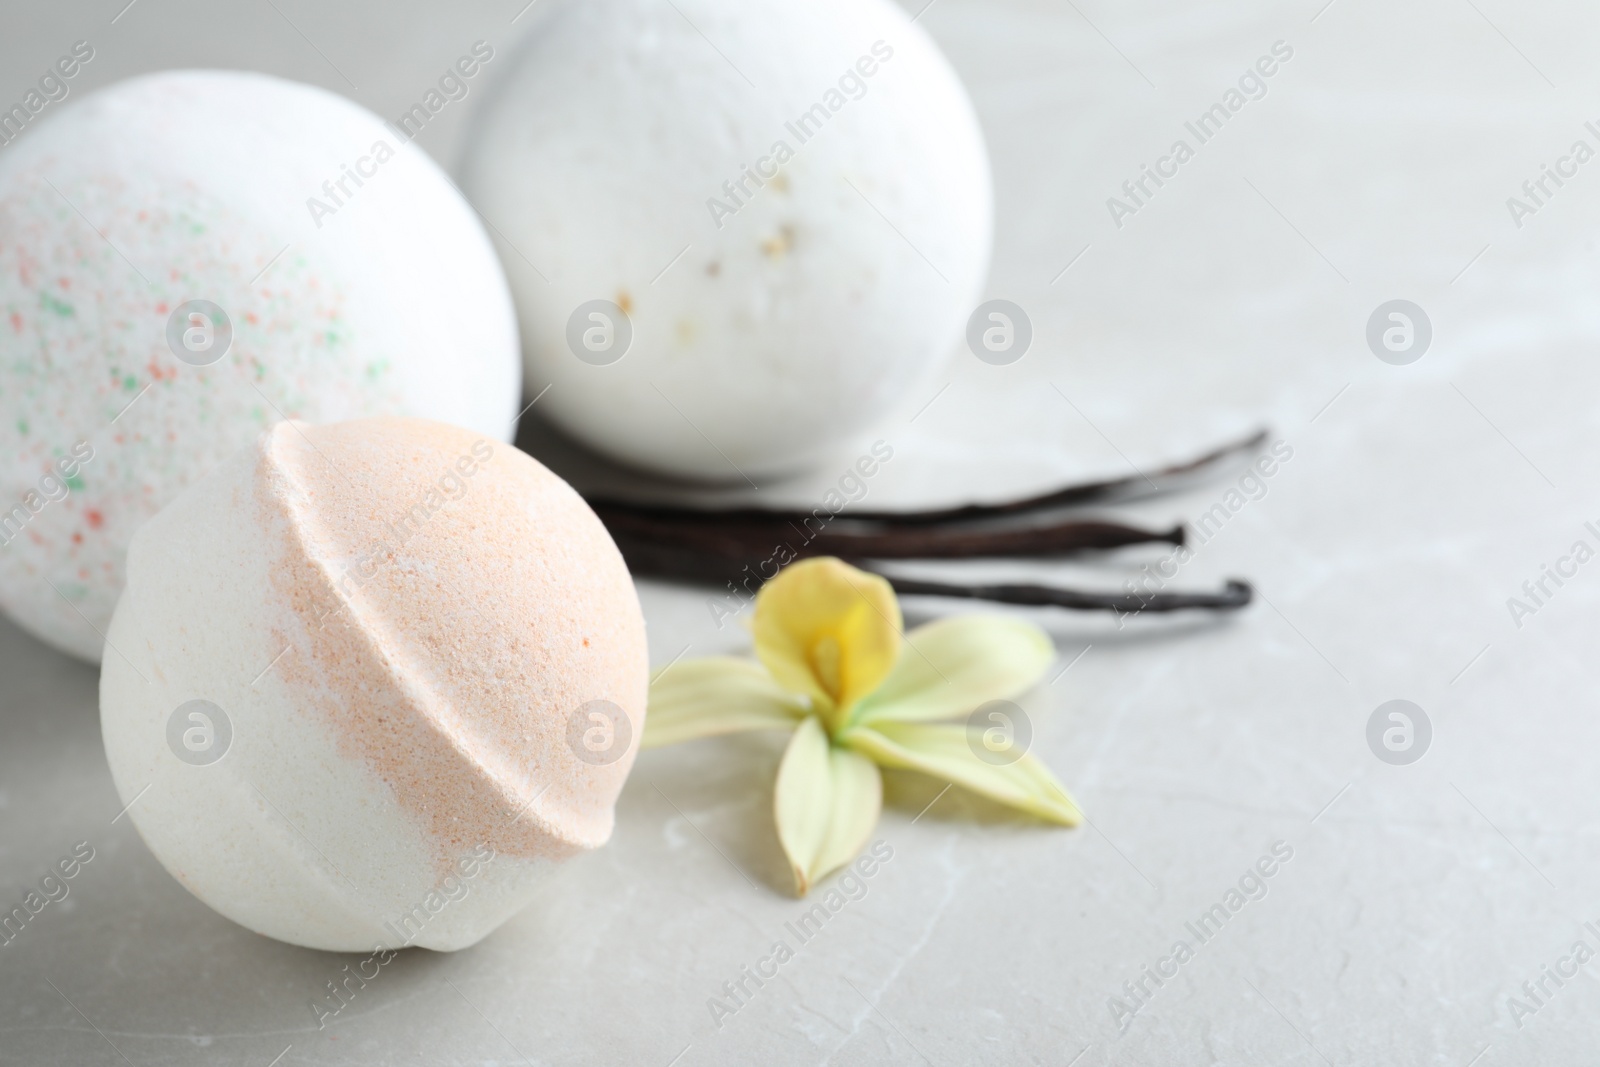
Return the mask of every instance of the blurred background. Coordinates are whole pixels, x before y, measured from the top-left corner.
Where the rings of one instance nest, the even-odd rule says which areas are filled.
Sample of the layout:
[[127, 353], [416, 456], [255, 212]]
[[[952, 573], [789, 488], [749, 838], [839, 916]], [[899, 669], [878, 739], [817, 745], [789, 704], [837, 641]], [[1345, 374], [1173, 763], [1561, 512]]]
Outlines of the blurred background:
[[[1600, 82], [1590, 61], [1600, 29], [1571, 5], [1518, 6], [1499, 0], [1213, 4], [916, 0], [907, 8], [946, 53], [974, 100], [994, 169], [997, 241], [985, 297], [1016, 302], [1034, 326], [1026, 358], [995, 367], [955, 348], [938, 382], [877, 429], [896, 452], [869, 490], [874, 507], [935, 505], [1133, 473], [1264, 425], [1293, 455], [1199, 550], [1172, 586], [1209, 588], [1234, 575], [1257, 585], [1258, 603], [1228, 620], [1115, 620], [1038, 611], [1062, 653], [1051, 680], [1025, 699], [1037, 752], [1075, 793], [1090, 821], [1075, 831], [1051, 830], [923, 778], [890, 776], [879, 834], [895, 851], [869, 889], [733, 1018], [714, 1026], [706, 1005], [799, 914], [771, 828], [767, 791], [782, 739], [750, 736], [643, 754], [622, 798], [612, 845], [561, 868], [534, 906], [478, 946], [453, 956], [406, 952], [325, 1030], [307, 1005], [350, 959], [261, 939], [210, 912], [160, 869], [119, 810], [100, 744], [94, 672], [0, 622], [0, 903], [7, 907], [79, 840], [96, 852], [63, 899], [0, 951], [0, 1064], [702, 1063], [1580, 1063], [1596, 1044], [1594, 982], [1533, 985], [1599, 922], [1594, 638], [1600, 571], [1581, 570], [1520, 619], [1508, 604], [1596, 522], [1595, 223], [1600, 220], [1600, 163], [1581, 167], [1528, 215], [1507, 205], [1581, 139], [1600, 150]], [[262, 70], [345, 95], [393, 122], [477, 39], [510, 52], [552, 3], [117, 2], [11, 6], [0, 35], [0, 102], [17, 99], [79, 39], [96, 49], [72, 94], [164, 67]], [[1294, 854], [1252, 903], [1126, 1021], [1111, 1004], [1279, 841]], [[703, 589], [643, 581], [653, 663], [747, 647], [741, 628], [716, 626]], [[1246, 72], [1281, 41], [1277, 74], [1131, 215], [1108, 207]], [[1422, 758], [1397, 766], [1368, 745], [1368, 720], [1390, 699], [1414, 701], [1432, 725]], [[1391, 300], [1412, 301], [1431, 323], [1431, 344], [1410, 363], [1381, 360], [1368, 341], [1368, 319]], [[584, 490], [627, 480], [531, 419], [518, 440]], [[1185, 494], [1116, 509], [1117, 516], [1154, 523], [1193, 520], [1225, 497], [1241, 470]], [[1159, 554], [1133, 551], [1029, 574], [1115, 589]], [[428, 123], [416, 142], [449, 170], [484, 87]], [[761, 492], [770, 500], [814, 501], [854, 456]]]

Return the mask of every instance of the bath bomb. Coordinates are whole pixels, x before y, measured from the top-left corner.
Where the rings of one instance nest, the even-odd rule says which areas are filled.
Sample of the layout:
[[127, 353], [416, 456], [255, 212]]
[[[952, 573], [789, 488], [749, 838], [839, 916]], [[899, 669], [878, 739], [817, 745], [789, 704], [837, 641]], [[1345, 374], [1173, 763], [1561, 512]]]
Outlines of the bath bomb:
[[508, 441], [519, 404], [520, 363], [513, 307], [499, 263], [474, 213], [436, 165], [367, 110], [319, 89], [252, 73], [191, 71], [136, 77], [52, 110], [0, 153], [0, 597], [0, 609], [45, 641], [88, 659], [97, 659], [122, 580], [125, 549], [141, 523], [269, 425], [287, 417], [319, 422], [386, 414], [435, 417]]
[[564, 0], [550, 10], [487, 96], [471, 131], [462, 169], [463, 188], [491, 224], [519, 310], [529, 391], [554, 383], [538, 409], [567, 433], [613, 459], [672, 475], [737, 483], [803, 468], [842, 448], [895, 406], [919, 403], [973, 311], [987, 270], [992, 228], [992, 193], [984, 142], [968, 96], [934, 42], [890, 0], [583, 0]]
[[217, 912], [259, 933], [308, 947], [348, 952], [413, 945], [448, 951], [474, 944], [524, 905], [552, 862], [604, 843], [644, 725], [647, 660], [642, 614], [627, 569], [603, 526], [575, 491], [536, 461], [486, 435], [423, 420], [388, 417], [317, 427], [284, 421], [178, 497], [136, 533], [128, 553], [128, 581], [111, 622], [99, 689], [104, 740], [116, 789], [145, 842], [174, 877]]

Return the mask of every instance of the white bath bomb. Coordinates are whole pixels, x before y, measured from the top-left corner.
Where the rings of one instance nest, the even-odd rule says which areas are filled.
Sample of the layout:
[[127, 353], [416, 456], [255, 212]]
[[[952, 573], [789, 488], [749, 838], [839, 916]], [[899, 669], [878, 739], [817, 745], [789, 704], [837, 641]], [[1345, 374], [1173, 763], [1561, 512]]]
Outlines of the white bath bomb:
[[603, 526], [573, 489], [527, 455], [478, 433], [416, 419], [382, 418], [319, 427], [281, 423], [170, 504], [136, 534], [128, 554], [128, 581], [111, 625], [101, 679], [102, 729], [115, 785], [141, 835], [166, 868], [204, 903], [252, 930], [296, 944], [342, 952], [415, 945], [450, 951], [476, 942], [524, 905], [550, 862], [604, 843], [644, 725], [648, 662], [642, 615], [627, 569]]
[[955, 74], [928, 36], [889, 0], [569, 0], [550, 12], [482, 106], [463, 165], [463, 188], [490, 222], [518, 304], [530, 392], [554, 383], [539, 409], [568, 433], [613, 458], [670, 474], [733, 481], [802, 467], [841, 447], [911, 392], [922, 390], [961, 332], [983, 285], [991, 242], [992, 196], [985, 149], [973, 109]]
[[[133, 79], [67, 104], [0, 152], [0, 337], [0, 608], [41, 639], [88, 659], [97, 659], [122, 580], [125, 549], [141, 523], [230, 454], [283, 417], [322, 421], [378, 414], [425, 414], [508, 441], [517, 409], [520, 375], [514, 314], [502, 271], [475, 215], [436, 166], [369, 112], [322, 90], [247, 72], [171, 72]], [[231, 340], [217, 320], [188, 318], [189, 301], [210, 301], [226, 314]]]

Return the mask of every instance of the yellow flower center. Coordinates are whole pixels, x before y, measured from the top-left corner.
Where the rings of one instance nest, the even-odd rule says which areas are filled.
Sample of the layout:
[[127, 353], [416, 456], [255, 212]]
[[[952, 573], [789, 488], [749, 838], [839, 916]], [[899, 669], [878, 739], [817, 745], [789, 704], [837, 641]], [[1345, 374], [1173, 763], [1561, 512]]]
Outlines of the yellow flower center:
[[831, 633], [823, 636], [810, 647], [807, 658], [813, 673], [823, 689], [837, 704], [842, 690], [841, 681], [842, 652], [839, 640]]

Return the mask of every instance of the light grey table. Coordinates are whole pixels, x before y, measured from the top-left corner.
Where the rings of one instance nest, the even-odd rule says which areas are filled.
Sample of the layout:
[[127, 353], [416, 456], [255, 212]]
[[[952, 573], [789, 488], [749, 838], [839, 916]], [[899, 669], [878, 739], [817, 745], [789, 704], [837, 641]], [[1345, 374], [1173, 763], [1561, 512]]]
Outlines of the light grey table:
[[[707, 1004], [799, 916], [771, 827], [769, 790], [780, 740], [756, 735], [644, 754], [621, 800], [615, 840], [552, 877], [535, 905], [471, 951], [404, 954], [321, 1032], [308, 1005], [349, 959], [274, 943], [216, 917], [159, 868], [119, 810], [99, 742], [95, 674], [0, 624], [0, 906], [9, 907], [79, 841], [95, 851], [61, 900], [0, 951], [0, 1062], [8, 1064], [972, 1064], [1573, 1064], [1594, 1062], [1600, 962], [1576, 968], [1574, 942], [1600, 951], [1600, 884], [1596, 641], [1600, 563], [1588, 562], [1522, 619], [1506, 605], [1596, 521], [1599, 162], [1587, 165], [1518, 226], [1505, 201], [1570, 148], [1597, 114], [1599, 29], [1576, 5], [1515, 6], [1503, 0], [1394, 5], [1358, 0], [1217, 4], [940, 0], [921, 17], [971, 88], [991, 146], [1000, 214], [991, 292], [1025, 306], [1037, 331], [1033, 352], [1008, 368], [953, 354], [942, 394], [915, 397], [880, 430], [895, 452], [870, 499], [891, 506], [998, 495], [1150, 465], [1264, 421], [1294, 454], [1201, 548], [1173, 585], [1207, 587], [1235, 574], [1257, 583], [1259, 603], [1231, 621], [1130, 621], [1040, 613], [1063, 658], [1028, 698], [1037, 751], [1075, 792], [1093, 822], [1075, 831], [1047, 829], [936, 782], [891, 776], [880, 834], [894, 858], [736, 1014], [715, 1026]], [[0, 98], [9, 100], [74, 39], [92, 39], [99, 54], [77, 89], [165, 66], [241, 66], [312, 81], [395, 115], [471, 40], [511, 41], [521, 2], [327, 9], [304, 0], [227, 4], [154, 0], [97, 2], [10, 8], [0, 38]], [[1280, 39], [1294, 49], [1268, 86], [1118, 227], [1106, 204]], [[714, 625], [702, 591], [643, 582], [653, 660], [741, 648], [742, 630]], [[1367, 317], [1395, 297], [1423, 306], [1435, 336], [1421, 361], [1393, 367], [1368, 351]], [[1427, 755], [1406, 767], [1381, 762], [1367, 744], [1368, 717], [1391, 698], [1416, 702], [1433, 726]], [[1278, 843], [1290, 859], [1204, 943], [1188, 931]], [[1119, 513], [1152, 522], [1196, 517], [1229, 497], [1230, 479]], [[1155, 556], [1131, 552], [1033, 574], [1115, 586]], [[532, 426], [530, 446], [585, 486], [609, 479]], [[419, 142], [448, 164], [472, 98], [428, 126]], [[1123, 1028], [1109, 1002], [1141, 979], [1150, 995]], [[826, 470], [768, 494], [808, 501], [834, 476]], [[1194, 956], [1163, 963], [1181, 938]]]

